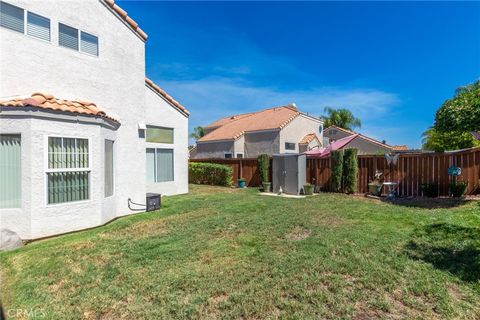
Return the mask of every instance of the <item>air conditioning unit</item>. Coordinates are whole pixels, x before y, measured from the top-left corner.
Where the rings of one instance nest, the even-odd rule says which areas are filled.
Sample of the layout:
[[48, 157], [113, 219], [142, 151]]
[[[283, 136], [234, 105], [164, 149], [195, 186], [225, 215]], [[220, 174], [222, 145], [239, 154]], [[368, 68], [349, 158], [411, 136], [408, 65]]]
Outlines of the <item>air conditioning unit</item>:
[[147, 193], [146, 196], [146, 209], [147, 213], [149, 211], [159, 210], [161, 206], [161, 194], [151, 193]]

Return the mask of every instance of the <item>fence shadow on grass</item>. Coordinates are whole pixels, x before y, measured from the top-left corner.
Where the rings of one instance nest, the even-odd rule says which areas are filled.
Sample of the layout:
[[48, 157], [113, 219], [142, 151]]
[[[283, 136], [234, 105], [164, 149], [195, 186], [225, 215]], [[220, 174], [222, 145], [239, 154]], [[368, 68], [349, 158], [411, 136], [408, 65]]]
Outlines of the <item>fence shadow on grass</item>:
[[427, 209], [431, 209], [452, 208], [462, 206], [468, 204], [471, 200], [459, 198], [422, 198], [398, 198], [393, 200], [389, 200], [385, 199], [382, 201], [387, 201], [392, 204], [402, 206], [409, 207], [413, 207]]
[[421, 260], [431, 264], [438, 269], [447, 271], [453, 274], [463, 281], [472, 282], [480, 281], [480, 228], [475, 228], [465, 227], [444, 223], [428, 225], [413, 232], [412, 238], [405, 247], [405, 251], [410, 258], [417, 260]]

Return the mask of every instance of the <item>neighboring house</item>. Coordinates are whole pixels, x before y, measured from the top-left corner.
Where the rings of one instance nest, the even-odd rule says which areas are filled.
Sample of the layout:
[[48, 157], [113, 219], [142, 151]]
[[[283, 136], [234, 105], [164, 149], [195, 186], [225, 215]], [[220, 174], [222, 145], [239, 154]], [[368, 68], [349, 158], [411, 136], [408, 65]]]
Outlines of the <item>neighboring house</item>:
[[117, 217], [145, 210], [144, 206], [129, 204], [129, 200], [144, 205], [147, 191], [167, 195], [188, 193], [188, 111], [159, 87], [145, 77], [145, 43], [147, 36], [127, 14], [111, 0], [67, 1], [42, 1], [11, 0], [1, 2], [0, 39], [0, 227], [14, 230], [24, 239], [33, 239], [101, 225]]
[[220, 119], [205, 127], [205, 135], [197, 141], [195, 151], [189, 155], [193, 158], [247, 158], [256, 157], [260, 154], [301, 153], [321, 146], [323, 127], [323, 120], [313, 117], [301, 112], [293, 105], [271, 108], [255, 112], [231, 116]]
[[385, 153], [398, 150], [407, 150], [407, 146], [391, 146], [371, 138], [358, 133], [335, 126], [330, 126], [324, 130], [324, 140], [330, 144], [332, 144], [338, 141], [342, 143], [335, 143], [336, 149], [333, 150], [341, 149], [354, 148], [358, 149], [358, 154], [374, 154]]
[[470, 133], [472, 134], [472, 135], [474, 139], [475, 139], [480, 141], [480, 132], [474, 132], [476, 131]]

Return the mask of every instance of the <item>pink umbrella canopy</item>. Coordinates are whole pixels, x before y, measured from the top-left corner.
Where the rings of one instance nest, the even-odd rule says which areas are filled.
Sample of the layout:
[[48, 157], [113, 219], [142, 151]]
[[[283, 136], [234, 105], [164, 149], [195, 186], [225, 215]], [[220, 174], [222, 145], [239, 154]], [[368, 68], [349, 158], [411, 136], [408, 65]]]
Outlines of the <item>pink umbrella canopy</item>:
[[339, 150], [349, 143], [357, 137], [360, 135], [358, 134], [354, 134], [338, 140], [334, 141], [324, 148], [321, 148], [315, 149], [305, 152], [306, 155], [310, 157], [325, 157], [329, 155], [333, 151]]

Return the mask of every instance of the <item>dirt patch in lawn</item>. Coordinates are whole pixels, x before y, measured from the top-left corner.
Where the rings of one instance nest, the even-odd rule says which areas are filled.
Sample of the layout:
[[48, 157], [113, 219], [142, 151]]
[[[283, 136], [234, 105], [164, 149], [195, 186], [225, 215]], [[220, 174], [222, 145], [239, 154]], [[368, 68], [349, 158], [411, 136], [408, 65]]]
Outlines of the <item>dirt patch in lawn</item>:
[[301, 241], [306, 239], [311, 236], [312, 231], [304, 227], [300, 226], [296, 226], [290, 233], [286, 234], [285, 238], [288, 240], [295, 241]]
[[108, 231], [100, 234], [100, 237], [106, 239], [122, 239], [126, 237], [133, 237], [137, 239], [142, 238], [153, 236], [159, 236], [163, 235], [168, 234], [169, 230], [166, 221], [162, 219], [155, 220], [149, 220], [136, 223], [124, 228], [118, 230], [112, 231]]

